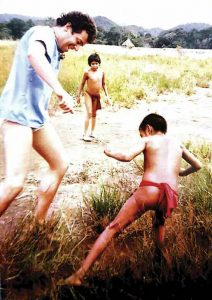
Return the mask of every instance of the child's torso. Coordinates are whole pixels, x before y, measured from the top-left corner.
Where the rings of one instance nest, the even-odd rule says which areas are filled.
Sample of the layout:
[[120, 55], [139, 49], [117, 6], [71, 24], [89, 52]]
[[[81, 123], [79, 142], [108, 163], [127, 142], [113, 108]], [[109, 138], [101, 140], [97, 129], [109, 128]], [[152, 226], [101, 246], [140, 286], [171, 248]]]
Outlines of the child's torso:
[[177, 186], [178, 176], [180, 170], [180, 166], [182, 155], [182, 151], [179, 144], [177, 141], [165, 135], [161, 136], [156, 135], [151, 137], [147, 140], [146, 147], [144, 153], [144, 172], [143, 179], [158, 182], [165, 182], [169, 184], [173, 189], [177, 190]]
[[90, 94], [95, 95], [99, 94], [99, 93], [102, 88], [103, 72], [101, 70], [93, 71], [89, 70], [88, 73], [87, 86], [87, 90]]

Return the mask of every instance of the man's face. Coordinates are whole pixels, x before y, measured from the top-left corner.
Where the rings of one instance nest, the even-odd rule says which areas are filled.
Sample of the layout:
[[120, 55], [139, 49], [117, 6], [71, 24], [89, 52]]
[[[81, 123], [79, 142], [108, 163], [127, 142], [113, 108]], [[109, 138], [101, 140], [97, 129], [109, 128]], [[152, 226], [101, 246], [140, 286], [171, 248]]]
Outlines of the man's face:
[[62, 53], [64, 52], [68, 52], [69, 50], [73, 50], [78, 51], [80, 47], [84, 46], [87, 42], [88, 37], [88, 33], [84, 30], [80, 33], [73, 33], [72, 30], [71, 26], [68, 26], [64, 28], [64, 32], [58, 43], [59, 48]]

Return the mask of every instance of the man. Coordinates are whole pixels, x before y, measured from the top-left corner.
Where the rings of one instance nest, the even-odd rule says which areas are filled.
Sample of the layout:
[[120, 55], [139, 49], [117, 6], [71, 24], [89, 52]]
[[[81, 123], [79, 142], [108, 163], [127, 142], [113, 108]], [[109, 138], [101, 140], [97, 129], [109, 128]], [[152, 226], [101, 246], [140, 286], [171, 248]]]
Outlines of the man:
[[2, 129], [5, 164], [5, 178], [0, 187], [0, 215], [2, 215], [11, 203], [22, 190], [27, 173], [30, 158], [30, 154], [32, 147], [45, 159], [49, 167], [45, 175], [41, 181], [38, 193], [38, 202], [35, 213], [35, 218], [37, 222], [42, 223], [44, 222], [48, 209], [55, 195], [68, 166], [64, 149], [55, 131], [48, 118], [48, 106], [52, 91], [56, 94], [59, 106], [66, 113], [73, 113], [73, 99], [63, 88], [57, 78], [57, 73], [59, 68], [60, 54], [72, 50], [78, 51], [80, 47], [84, 45], [88, 42], [91, 43], [96, 38], [96, 27], [95, 23], [91, 17], [80, 12], [71, 12], [60, 16], [56, 21], [56, 26], [52, 27], [46, 26], [36, 26], [29, 29], [22, 38], [17, 48], [12, 68], [0, 100], [0, 119], [3, 119]]

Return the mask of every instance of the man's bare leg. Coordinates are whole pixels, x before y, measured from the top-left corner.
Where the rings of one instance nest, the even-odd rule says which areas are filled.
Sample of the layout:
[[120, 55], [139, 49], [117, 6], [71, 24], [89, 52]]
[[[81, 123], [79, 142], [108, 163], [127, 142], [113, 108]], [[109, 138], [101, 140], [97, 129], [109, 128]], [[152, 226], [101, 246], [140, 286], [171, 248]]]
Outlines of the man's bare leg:
[[60, 184], [68, 168], [68, 164], [65, 151], [63, 146], [59, 138], [51, 124], [46, 124], [43, 128], [33, 133], [33, 148], [45, 159], [49, 166], [40, 183], [38, 191], [38, 202], [35, 213], [35, 219], [37, 222], [42, 224], [45, 220], [50, 204], [51, 204]]
[[0, 216], [4, 213], [9, 206], [18, 194], [22, 191], [24, 182], [29, 164], [31, 148], [32, 148], [32, 132], [31, 128], [24, 126], [20, 125], [16, 123], [5, 121], [2, 127], [3, 136], [4, 152], [5, 174], [5, 178], [0, 187]]

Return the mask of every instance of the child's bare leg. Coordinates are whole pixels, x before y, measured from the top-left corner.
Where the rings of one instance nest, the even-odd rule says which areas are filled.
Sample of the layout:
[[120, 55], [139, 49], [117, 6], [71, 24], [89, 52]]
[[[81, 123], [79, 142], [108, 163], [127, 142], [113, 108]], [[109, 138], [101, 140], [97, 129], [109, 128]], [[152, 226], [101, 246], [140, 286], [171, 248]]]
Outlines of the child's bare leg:
[[155, 242], [157, 248], [163, 256], [164, 257], [166, 261], [169, 266], [171, 265], [171, 257], [168, 250], [166, 248], [164, 243], [165, 231], [165, 225], [159, 225], [157, 226], [153, 226]]
[[47, 124], [41, 129], [33, 133], [33, 146], [36, 151], [46, 160], [49, 165], [49, 169], [45, 174], [42, 179], [38, 191], [38, 202], [35, 213], [35, 220], [39, 223], [43, 223], [47, 214], [50, 205], [56, 193], [64, 175], [67, 170], [68, 165], [65, 152], [60, 140], [51, 124]]
[[72, 276], [68, 277], [65, 281], [66, 284], [71, 285], [81, 285], [82, 283], [83, 278], [87, 272], [89, 268], [90, 268], [100, 255], [105, 249], [115, 234], [119, 231], [119, 227], [110, 228], [110, 226], [107, 226], [106, 228], [100, 235], [94, 244], [91, 250], [79, 269]]
[[146, 211], [150, 209], [154, 209], [157, 204], [159, 194], [159, 190], [157, 188], [153, 188], [153, 191], [152, 191], [145, 187], [146, 188], [140, 188], [129, 198], [121, 209], [117, 216], [112, 223], [108, 226], [106, 228], [103, 232], [98, 238], [91, 249], [88, 255], [83, 262], [80, 268], [71, 276], [66, 279], [64, 283], [71, 285], [81, 285], [83, 278], [89, 269], [95, 262], [97, 259], [106, 248], [109, 243], [115, 234], [120, 231], [134, 221]]
[[162, 249], [164, 246], [164, 242], [165, 230], [165, 226], [163, 225], [158, 225], [157, 227], [153, 227], [155, 240], [156, 246], [160, 249]]
[[3, 131], [4, 154], [5, 172], [5, 178], [4, 182], [0, 185], [0, 216], [4, 213], [16, 196], [22, 191], [25, 178], [29, 163], [31, 147], [32, 147], [32, 132], [31, 128], [24, 126], [11, 122], [4, 122], [2, 127]]
[[92, 101], [90, 95], [85, 92], [84, 98], [86, 111], [85, 121], [84, 128], [84, 135], [86, 135], [89, 127], [90, 121], [92, 117]]
[[95, 134], [94, 133], [95, 128], [96, 124], [96, 117], [92, 117], [91, 130], [91, 135]]
[[[146, 211], [152, 208], [155, 204], [157, 200], [158, 194], [158, 190], [155, 195], [150, 197], [150, 201], [148, 201], [148, 195], [144, 189], [143, 193], [135, 193], [129, 198], [121, 209], [117, 216], [112, 223], [108, 226], [106, 228], [98, 238], [91, 249], [88, 255], [83, 262], [80, 268], [71, 276], [66, 279], [64, 283], [71, 285], [81, 285], [83, 278], [91, 266], [94, 264], [97, 259], [106, 248], [109, 243], [116, 233], [120, 232], [124, 228], [130, 224], [139, 217]], [[136, 199], [139, 198], [139, 201]]]
[[86, 111], [85, 121], [84, 126], [84, 135], [86, 135], [89, 127], [89, 123], [90, 121], [91, 115], [88, 115], [90, 114]]
[[94, 132], [96, 125], [96, 119], [97, 103], [97, 99], [96, 99], [92, 101], [92, 114], [91, 129], [91, 136], [95, 135], [94, 134]]

